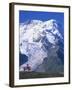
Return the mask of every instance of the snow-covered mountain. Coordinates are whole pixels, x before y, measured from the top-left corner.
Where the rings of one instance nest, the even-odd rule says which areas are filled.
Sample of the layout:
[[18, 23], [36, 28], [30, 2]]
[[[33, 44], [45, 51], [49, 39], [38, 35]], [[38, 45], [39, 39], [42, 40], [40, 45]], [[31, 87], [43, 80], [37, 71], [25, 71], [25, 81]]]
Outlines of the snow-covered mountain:
[[[57, 57], [55, 58], [59, 61], [57, 62], [61, 62], [61, 59], [63, 59], [63, 57], [60, 57], [60, 55], [63, 56], [63, 50], [64, 46], [63, 43], [64, 41], [63, 36], [60, 31], [59, 28], [57, 21], [53, 19], [46, 21], [36, 20], [32, 20], [28, 22], [24, 23], [21, 23], [20, 26], [20, 53], [27, 56], [28, 57], [28, 61], [24, 63], [21, 65], [20, 66], [20, 71], [28, 71], [28, 68], [27, 67], [31, 68], [30, 69], [30, 71], [45, 71], [49, 69], [47, 69], [48, 67], [45, 62], [47, 62], [48, 64], [49, 58], [49, 56], [53, 57], [51, 56]], [[45, 67], [45, 70], [42, 68], [40, 68], [40, 65], [43, 65], [41, 64], [45, 65], [46, 69]], [[23, 69], [26, 68], [25, 70]]]

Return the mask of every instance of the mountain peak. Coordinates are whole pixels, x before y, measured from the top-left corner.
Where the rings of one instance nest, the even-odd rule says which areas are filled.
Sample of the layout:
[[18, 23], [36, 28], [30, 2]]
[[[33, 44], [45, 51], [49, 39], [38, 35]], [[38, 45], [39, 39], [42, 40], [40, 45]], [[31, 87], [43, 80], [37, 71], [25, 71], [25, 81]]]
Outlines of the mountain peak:
[[[62, 40], [63, 38], [59, 30], [58, 25], [56, 20], [52, 19], [51, 19], [46, 21], [36, 20], [32, 20], [28, 23], [20, 24], [20, 50], [21, 54], [26, 54], [24, 55], [28, 56], [29, 59], [28, 62], [26, 62], [26, 64], [23, 64], [21, 67], [22, 68], [27, 64], [29, 64], [31, 66], [32, 70], [36, 69], [37, 66], [41, 64], [42, 64], [44, 58], [47, 57], [47, 53], [48, 51], [44, 49], [46, 49], [45, 46], [48, 47], [49, 47], [50, 44], [53, 48], [56, 44], [57, 46], [57, 44], [60, 39]], [[22, 69], [20, 69], [22, 70], [24, 69]]]

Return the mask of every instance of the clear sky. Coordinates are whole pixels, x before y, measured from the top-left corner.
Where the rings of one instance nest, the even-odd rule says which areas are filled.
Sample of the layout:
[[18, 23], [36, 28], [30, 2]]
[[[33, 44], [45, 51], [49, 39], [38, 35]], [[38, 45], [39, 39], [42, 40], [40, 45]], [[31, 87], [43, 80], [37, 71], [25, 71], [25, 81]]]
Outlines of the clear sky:
[[46, 21], [50, 19], [55, 19], [56, 20], [63, 25], [64, 25], [64, 13], [54, 12], [48, 12], [34, 11], [23, 11], [25, 10], [21, 11], [23, 10], [19, 11], [19, 23], [23, 23], [29, 20], [29, 21], [32, 20], [37, 20]]

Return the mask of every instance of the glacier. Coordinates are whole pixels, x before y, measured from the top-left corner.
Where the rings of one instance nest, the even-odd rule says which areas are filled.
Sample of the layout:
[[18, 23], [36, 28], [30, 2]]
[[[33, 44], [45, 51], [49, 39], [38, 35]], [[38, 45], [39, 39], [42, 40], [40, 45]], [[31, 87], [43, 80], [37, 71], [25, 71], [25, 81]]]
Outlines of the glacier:
[[[28, 57], [28, 61], [24, 63], [21, 65], [20, 66], [19, 70], [22, 71], [29, 71], [27, 72], [32, 71], [38, 71], [36, 72], [40, 71], [38, 72], [42, 71], [43, 72], [47, 70], [42, 70], [38, 67], [41, 67], [39, 66], [43, 64], [44, 60], [47, 60], [44, 58], [48, 58], [50, 55], [50, 51], [51, 53], [51, 54], [55, 56], [55, 57], [57, 56], [58, 58], [57, 53], [57, 52], [59, 49], [60, 48], [58, 44], [60, 41], [63, 41], [63, 37], [61, 33], [60, 32], [59, 28], [58, 27], [57, 21], [53, 19], [51, 19], [47, 21], [36, 20], [32, 20], [28, 23], [29, 22], [25, 23], [21, 23], [20, 26], [20, 40], [19, 45], [20, 49], [20, 53], [26, 55]], [[28, 68], [25, 67], [29, 66], [30, 67], [30, 71]], [[59, 61], [61, 60], [59, 59], [58, 59]], [[23, 69], [26, 68], [25, 70]], [[55, 55], [54, 54], [55, 52]]]

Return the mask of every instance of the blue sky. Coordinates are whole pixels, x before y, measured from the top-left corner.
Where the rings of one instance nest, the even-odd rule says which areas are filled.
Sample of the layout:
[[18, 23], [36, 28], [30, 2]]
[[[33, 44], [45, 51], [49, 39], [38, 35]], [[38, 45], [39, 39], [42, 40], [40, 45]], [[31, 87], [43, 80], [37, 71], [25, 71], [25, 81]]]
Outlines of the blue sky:
[[30, 21], [31, 20], [35, 20], [33, 19], [38, 20], [46, 21], [50, 19], [55, 19], [56, 20], [63, 25], [64, 25], [64, 13], [54, 12], [48, 12], [34, 11], [26, 11], [22, 10], [24, 11], [20, 10], [19, 13], [19, 23], [23, 23], [29, 20]]

